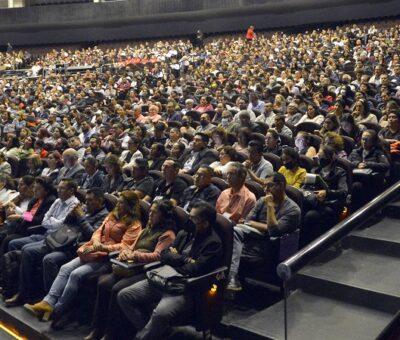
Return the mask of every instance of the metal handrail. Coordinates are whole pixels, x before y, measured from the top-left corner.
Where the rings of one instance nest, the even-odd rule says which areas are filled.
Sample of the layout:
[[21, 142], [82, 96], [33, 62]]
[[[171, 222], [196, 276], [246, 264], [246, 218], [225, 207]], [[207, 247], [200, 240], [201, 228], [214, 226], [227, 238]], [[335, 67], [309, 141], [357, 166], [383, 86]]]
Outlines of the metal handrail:
[[348, 218], [342, 221], [334, 227], [318, 238], [294, 255], [277, 266], [277, 274], [281, 279], [286, 281], [293, 277], [299, 270], [321, 253], [346, 236], [354, 229], [358, 227], [369, 218], [375, 214], [391, 201], [400, 195], [400, 180], [370, 202], [358, 210]]

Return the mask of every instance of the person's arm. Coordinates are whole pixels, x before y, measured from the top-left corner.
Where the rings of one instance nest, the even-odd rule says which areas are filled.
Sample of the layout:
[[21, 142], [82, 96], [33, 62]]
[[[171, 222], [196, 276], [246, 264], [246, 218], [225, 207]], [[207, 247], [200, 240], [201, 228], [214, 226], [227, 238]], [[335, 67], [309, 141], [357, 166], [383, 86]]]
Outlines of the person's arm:
[[132, 259], [136, 262], [141, 263], [148, 263], [161, 260], [160, 259], [161, 253], [164, 249], [166, 249], [171, 245], [175, 238], [175, 234], [171, 231], [166, 231], [168, 232], [163, 233], [159, 238], [156, 246], [153, 252], [146, 252], [140, 251], [140, 249], [134, 251]]
[[80, 215], [77, 222], [79, 226], [82, 231], [83, 237], [85, 239], [90, 239], [94, 232], [99, 229], [107, 215], [107, 213], [104, 209], [104, 213], [102, 210], [96, 217], [96, 219], [92, 221], [92, 224], [86, 219], [84, 215]]
[[298, 189], [303, 185], [305, 178], [307, 173], [305, 169], [299, 167], [295, 174], [295, 181], [293, 185], [292, 186]]

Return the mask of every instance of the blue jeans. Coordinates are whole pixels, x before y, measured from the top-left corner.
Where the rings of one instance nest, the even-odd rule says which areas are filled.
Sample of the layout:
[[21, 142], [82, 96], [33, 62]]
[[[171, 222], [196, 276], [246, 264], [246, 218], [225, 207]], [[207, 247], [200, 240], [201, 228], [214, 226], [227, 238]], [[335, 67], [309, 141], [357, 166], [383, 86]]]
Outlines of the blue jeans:
[[55, 251], [46, 255], [43, 259], [42, 265], [43, 267], [43, 276], [44, 288], [45, 292], [49, 291], [53, 283], [59, 272], [61, 266], [71, 260], [76, 254], [72, 255], [68, 252]]
[[58, 313], [63, 312], [73, 300], [78, 292], [79, 286], [83, 279], [84, 279], [90, 275], [95, 273], [99, 275], [107, 273], [110, 269], [110, 265], [108, 261], [84, 263], [77, 257], [61, 267], [61, 268], [47, 295], [44, 300], [54, 307], [55, 311]]
[[9, 242], [8, 249], [9, 251], [16, 250], [21, 250], [23, 247], [24, 246], [30, 243], [41, 241], [45, 239], [45, 235], [37, 234], [38, 235], [33, 235], [16, 239], [13, 240]]
[[[136, 339], [161, 339], [164, 332], [172, 325], [179, 322], [190, 320], [193, 314], [193, 297], [187, 294], [183, 295], [172, 295], [163, 293], [149, 285], [146, 279], [135, 284], [120, 291], [118, 295], [118, 302], [121, 309], [138, 331], [136, 335]], [[158, 303], [149, 318], [147, 313], [148, 307], [153, 303]]]

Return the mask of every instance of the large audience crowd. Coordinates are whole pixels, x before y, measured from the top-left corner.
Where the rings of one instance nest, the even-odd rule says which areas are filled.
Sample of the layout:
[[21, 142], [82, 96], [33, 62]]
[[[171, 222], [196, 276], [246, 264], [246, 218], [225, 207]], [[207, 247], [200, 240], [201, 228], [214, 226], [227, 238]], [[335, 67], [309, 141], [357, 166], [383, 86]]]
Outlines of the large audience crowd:
[[[365, 26], [355, 25], [295, 34], [256, 34], [250, 39], [238, 36], [211, 38], [196, 46], [185, 40], [135, 44], [120, 48], [71, 50], [53, 50], [37, 57], [26, 51], [11, 51], [0, 55], [0, 62], [6, 70], [29, 69], [23, 76], [7, 72], [0, 78], [1, 149], [0, 154], [0, 196], [3, 225], [0, 232], [1, 279], [6, 306], [20, 305], [44, 321], [52, 320], [53, 328], [63, 327], [88, 277], [98, 277], [91, 332], [85, 339], [127, 339], [136, 334], [137, 339], [158, 339], [174, 322], [192, 314], [192, 293], [173, 294], [156, 288], [141, 268], [124, 276], [109, 261], [110, 253], [121, 262], [143, 264], [158, 261], [175, 269], [177, 275], [191, 277], [206, 273], [221, 264], [224, 249], [223, 242], [214, 227], [218, 213], [233, 225], [233, 251], [227, 289], [241, 291], [240, 268], [247, 264], [243, 259], [273, 257], [272, 239], [300, 231], [300, 246], [304, 246], [372, 199], [400, 177], [400, 24], [384, 27], [370, 24]], [[188, 214], [190, 223], [179, 225], [179, 214]], [[79, 231], [71, 242], [65, 237], [70, 229]], [[18, 270], [12, 277], [11, 263], [18, 263]]]

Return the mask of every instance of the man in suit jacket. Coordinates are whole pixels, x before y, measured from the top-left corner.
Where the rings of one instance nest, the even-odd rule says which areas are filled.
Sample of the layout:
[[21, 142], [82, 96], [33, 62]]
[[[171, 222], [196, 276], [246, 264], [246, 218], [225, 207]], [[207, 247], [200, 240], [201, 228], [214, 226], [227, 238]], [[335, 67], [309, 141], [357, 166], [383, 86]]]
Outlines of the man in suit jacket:
[[57, 184], [64, 178], [72, 179], [76, 183], [80, 183], [81, 178], [85, 171], [85, 169], [78, 161], [78, 154], [76, 150], [69, 148], [63, 152], [62, 157], [64, 165], [60, 170], [57, 179]]
[[97, 159], [92, 156], [89, 156], [84, 160], [83, 165], [85, 169], [85, 173], [83, 174], [80, 182], [79, 183], [80, 187], [84, 189], [89, 189], [94, 187], [98, 187], [98, 188], [102, 186], [104, 175], [104, 173], [98, 169], [98, 163]]
[[192, 175], [198, 170], [201, 165], [208, 165], [218, 160], [218, 153], [211, 149], [207, 147], [209, 142], [209, 138], [206, 134], [198, 132], [194, 135], [192, 150], [190, 150], [183, 160], [183, 167], [182, 172]]

